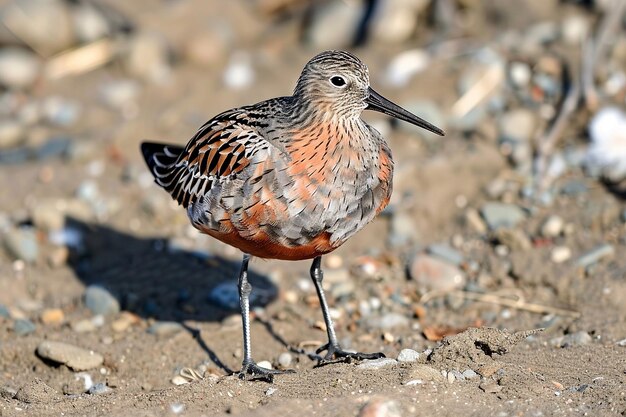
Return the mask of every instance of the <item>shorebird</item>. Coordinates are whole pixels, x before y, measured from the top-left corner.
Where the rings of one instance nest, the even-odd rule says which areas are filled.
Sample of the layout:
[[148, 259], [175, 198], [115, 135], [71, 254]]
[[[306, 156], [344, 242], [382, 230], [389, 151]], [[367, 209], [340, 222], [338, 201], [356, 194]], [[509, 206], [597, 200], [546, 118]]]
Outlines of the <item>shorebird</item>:
[[320, 362], [382, 358], [382, 353], [347, 352], [338, 343], [322, 284], [321, 257], [339, 247], [376, 217], [388, 204], [392, 190], [393, 161], [390, 149], [381, 134], [361, 119], [362, 110], [375, 110], [443, 136], [442, 130], [384, 98], [370, 87], [368, 68], [353, 54], [342, 51], [326, 51], [312, 58], [305, 66], [291, 95], [225, 111], [205, 123], [185, 146], [145, 142], [141, 146], [142, 153], [157, 183], [185, 208], [192, 225], [200, 231], [241, 250], [243, 257], [238, 283], [243, 329], [243, 361], [239, 376], [272, 379], [273, 375], [286, 372], [261, 368], [251, 357], [249, 298], [252, 288], [246, 275], [251, 257], [286, 260], [313, 259], [310, 272], [320, 303], [329, 341], [315, 352], [327, 352]]

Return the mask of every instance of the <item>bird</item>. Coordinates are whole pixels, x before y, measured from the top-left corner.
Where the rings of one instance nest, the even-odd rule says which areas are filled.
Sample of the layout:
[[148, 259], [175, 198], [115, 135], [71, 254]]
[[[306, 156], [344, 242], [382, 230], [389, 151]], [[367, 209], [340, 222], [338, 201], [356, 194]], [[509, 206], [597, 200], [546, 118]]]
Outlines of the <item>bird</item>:
[[368, 67], [351, 52], [332, 50], [320, 53], [309, 60], [301, 72], [292, 95], [275, 98], [222, 112], [202, 125], [185, 146], [143, 141], [141, 151], [155, 182], [185, 209], [192, 225], [199, 231], [238, 249], [243, 253], [238, 285], [243, 331], [243, 358], [239, 378], [272, 380], [274, 375], [294, 371], [261, 368], [252, 358], [250, 329], [250, 295], [253, 288], [248, 280], [248, 265], [252, 257], [290, 261], [311, 260], [310, 274], [318, 296], [329, 341], [315, 351], [321, 363], [382, 358], [385, 354], [352, 352], [343, 349], [339, 344], [323, 288], [322, 256], [334, 251], [369, 223], [388, 205], [392, 191], [393, 160], [390, 148], [381, 134], [361, 118], [363, 110], [373, 110], [444, 136], [444, 131], [388, 100], [371, 88]]

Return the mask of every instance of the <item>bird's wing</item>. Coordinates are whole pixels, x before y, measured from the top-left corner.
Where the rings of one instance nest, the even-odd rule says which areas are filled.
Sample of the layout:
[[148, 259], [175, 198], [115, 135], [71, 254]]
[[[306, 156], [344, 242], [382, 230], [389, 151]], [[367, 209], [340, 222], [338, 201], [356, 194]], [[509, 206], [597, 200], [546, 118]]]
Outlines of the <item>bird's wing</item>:
[[202, 126], [179, 155], [175, 161], [159, 161], [158, 154], [154, 156], [155, 167], [153, 171], [157, 183], [167, 190], [173, 198], [186, 208], [198, 197], [208, 192], [215, 183], [228, 179], [234, 178], [249, 165], [253, 155], [263, 149], [267, 149], [271, 145], [263, 136], [259, 129], [262, 125], [245, 111], [241, 109], [222, 113], [206, 123]]

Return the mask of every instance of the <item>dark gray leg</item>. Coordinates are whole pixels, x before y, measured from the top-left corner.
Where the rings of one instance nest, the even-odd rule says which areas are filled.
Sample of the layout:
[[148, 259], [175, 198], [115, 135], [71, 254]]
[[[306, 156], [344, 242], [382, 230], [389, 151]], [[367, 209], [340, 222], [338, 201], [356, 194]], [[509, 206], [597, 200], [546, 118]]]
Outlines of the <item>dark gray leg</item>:
[[321, 256], [317, 256], [313, 261], [310, 272], [311, 276], [316, 289], [322, 310], [323, 316], [327, 330], [328, 339], [328, 343], [317, 349], [316, 354], [326, 350], [327, 354], [320, 360], [320, 365], [336, 359], [340, 359], [344, 361], [370, 359], [376, 359], [386, 356], [381, 352], [374, 353], [348, 352], [342, 350], [338, 342], [329, 310], [322, 284], [323, 278], [323, 272], [321, 268]]
[[251, 350], [250, 325], [250, 296], [252, 288], [248, 280], [247, 271], [250, 258], [250, 255], [244, 253], [238, 284], [243, 330], [243, 342], [244, 354], [241, 371], [239, 373], [239, 377], [243, 379], [249, 374], [252, 378], [264, 379], [271, 382], [273, 379], [273, 375], [285, 373], [294, 371], [290, 370], [283, 371], [266, 369], [258, 366], [252, 358]]

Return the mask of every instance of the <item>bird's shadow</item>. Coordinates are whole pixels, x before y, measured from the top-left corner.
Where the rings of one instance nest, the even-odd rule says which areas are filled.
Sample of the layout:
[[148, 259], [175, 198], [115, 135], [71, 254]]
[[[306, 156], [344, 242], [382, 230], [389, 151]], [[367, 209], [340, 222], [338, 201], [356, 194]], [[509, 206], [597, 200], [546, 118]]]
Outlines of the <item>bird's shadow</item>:
[[[116, 297], [122, 309], [136, 314], [144, 318], [150, 318], [161, 321], [173, 321], [181, 323], [215, 364], [228, 373], [233, 373], [217, 356], [198, 331], [185, 321], [220, 321], [238, 310], [237, 279], [241, 264], [221, 257], [170, 248], [165, 238], [139, 238], [103, 225], [90, 224], [73, 218], [67, 218], [65, 231], [73, 236], [69, 264], [77, 276], [86, 286], [95, 285], [103, 287]], [[253, 287], [252, 306], [264, 306], [277, 298], [277, 288], [268, 278], [249, 269], [249, 279]]]

